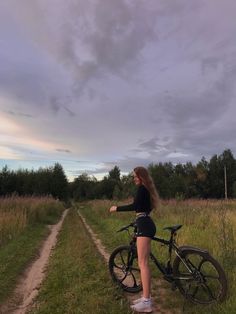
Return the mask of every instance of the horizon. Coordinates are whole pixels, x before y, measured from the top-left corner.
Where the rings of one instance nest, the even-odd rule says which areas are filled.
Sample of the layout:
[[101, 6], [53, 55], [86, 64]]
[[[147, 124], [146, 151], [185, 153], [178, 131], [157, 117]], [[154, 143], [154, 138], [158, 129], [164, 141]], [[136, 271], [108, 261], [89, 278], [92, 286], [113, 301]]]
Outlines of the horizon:
[[[63, 168], [65, 174], [67, 178], [68, 182], [72, 182], [81, 175], [84, 174], [88, 175], [90, 178], [94, 177], [99, 181], [103, 181], [104, 177], [108, 175], [110, 170], [111, 170], [116, 166], [119, 168], [121, 177], [122, 176], [128, 176], [131, 172], [132, 174], [132, 169], [128, 172], [124, 172], [120, 169], [119, 165], [114, 165], [114, 167], [110, 169], [106, 172], [100, 173], [96, 175], [87, 173], [86, 171], [79, 173], [78, 176], [74, 177], [69, 177], [66, 172], [62, 164], [61, 164], [57, 161], [55, 161], [54, 164], [49, 165], [45, 166], [41, 166], [37, 168], [32, 168], [34, 167], [30, 168], [32, 169], [19, 167], [20, 168], [10, 168], [6, 163], [4, 166], [0, 167], [0, 171], [5, 167], [12, 171], [25, 170], [33, 171], [37, 172], [40, 168], [47, 168], [52, 167], [57, 163], [59, 163]], [[157, 162], [152, 161], [147, 167], [152, 164], [156, 165], [160, 163], [166, 163], [170, 162], [173, 166], [175, 166], [179, 164], [185, 165], [188, 163], [192, 163], [192, 165], [195, 166], [203, 159], [205, 159], [208, 163], [212, 157], [216, 155], [218, 158], [224, 152], [229, 150], [233, 155], [234, 159], [235, 158], [233, 153], [231, 149], [227, 148], [225, 148], [223, 152], [214, 154], [207, 159], [205, 156], [202, 156], [200, 160], [196, 161], [196, 163], [193, 163], [191, 161], [187, 161], [183, 163], [172, 163], [171, 161]]]

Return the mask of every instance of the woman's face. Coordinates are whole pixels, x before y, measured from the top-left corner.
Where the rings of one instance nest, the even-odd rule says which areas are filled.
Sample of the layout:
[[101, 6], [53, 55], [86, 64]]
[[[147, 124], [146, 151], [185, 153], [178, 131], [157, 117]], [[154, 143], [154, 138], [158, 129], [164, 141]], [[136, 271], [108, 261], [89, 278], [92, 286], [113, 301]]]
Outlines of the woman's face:
[[133, 172], [133, 177], [135, 185], [140, 185], [142, 183], [140, 178], [139, 178], [135, 172]]

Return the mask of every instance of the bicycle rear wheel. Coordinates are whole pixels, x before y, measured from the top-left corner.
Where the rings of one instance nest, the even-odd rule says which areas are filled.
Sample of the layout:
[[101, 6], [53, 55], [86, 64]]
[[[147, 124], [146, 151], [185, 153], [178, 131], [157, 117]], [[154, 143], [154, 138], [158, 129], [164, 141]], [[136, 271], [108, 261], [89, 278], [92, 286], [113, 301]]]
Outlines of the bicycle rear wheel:
[[109, 259], [109, 270], [112, 277], [115, 282], [118, 283], [121, 288], [125, 291], [135, 293], [141, 291], [142, 289], [140, 273], [140, 268], [139, 270], [136, 250], [133, 249], [129, 246], [120, 246], [115, 249], [112, 253]]
[[[218, 262], [211, 256], [206, 252], [202, 252], [197, 249], [186, 249], [181, 252], [182, 261], [178, 256], [174, 259], [173, 268], [173, 275], [176, 279], [177, 286], [182, 294], [193, 303], [208, 304], [216, 302], [220, 302], [224, 300], [226, 296], [227, 292], [227, 280], [224, 271]], [[186, 264], [191, 269], [192, 273], [187, 269]]]

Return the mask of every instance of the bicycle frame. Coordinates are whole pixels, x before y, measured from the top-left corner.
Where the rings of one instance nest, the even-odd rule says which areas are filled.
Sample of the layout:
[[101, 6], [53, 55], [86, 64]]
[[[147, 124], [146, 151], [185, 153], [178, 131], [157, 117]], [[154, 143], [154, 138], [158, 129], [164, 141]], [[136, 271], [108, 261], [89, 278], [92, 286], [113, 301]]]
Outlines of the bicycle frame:
[[171, 258], [172, 260], [172, 252], [174, 249], [175, 254], [179, 257], [187, 269], [190, 273], [193, 273], [192, 269], [188, 266], [186, 262], [181, 256], [180, 251], [178, 247], [175, 242], [174, 238], [176, 234], [176, 233], [172, 234], [170, 240], [166, 240], [161, 238], [155, 237], [152, 240], [159, 242], [169, 247], [169, 259], [167, 262], [167, 267], [166, 267], [161, 263], [158, 260], [152, 252], [150, 254], [151, 260], [152, 260], [163, 275], [166, 280], [171, 282], [176, 280], [178, 279], [182, 279], [187, 280], [186, 278], [178, 277], [174, 277], [172, 273]]
[[152, 260], [163, 275], [168, 276], [172, 273], [171, 264], [171, 258], [173, 246], [173, 238], [171, 235], [171, 239], [169, 241], [161, 238], [155, 237], [154, 237], [151, 239], [157, 242], [161, 243], [164, 245], [169, 247], [169, 259], [167, 262], [167, 267], [160, 262], [158, 260], [152, 252], [151, 251], [150, 256], [151, 260]]
[[[170, 231], [170, 236], [169, 240], [157, 237], [150, 239], [163, 245], [168, 247], [169, 257], [166, 263], [160, 262], [154, 254], [150, 251], [150, 258], [161, 273], [164, 279], [171, 283], [172, 290], [178, 288], [182, 295], [193, 303], [208, 304], [218, 301], [222, 301], [226, 298], [227, 292], [227, 278], [224, 271], [218, 261], [213, 258], [207, 250], [191, 246], [178, 246], [175, 240], [178, 231], [183, 225], [177, 225], [163, 228]], [[125, 245], [117, 247], [112, 253], [109, 262], [109, 269], [114, 280], [121, 285], [124, 290], [130, 292], [136, 292], [141, 291], [141, 287], [140, 277], [135, 277], [140, 271], [137, 262], [137, 247], [136, 224], [134, 222], [122, 228], [117, 232], [123, 231], [127, 231], [131, 237], [130, 246]], [[130, 274], [133, 279], [133, 285], [124, 281]], [[130, 233], [130, 227], [134, 227], [134, 232]], [[173, 250], [176, 256], [172, 258]]]
[[[180, 277], [174, 277], [172, 271], [171, 258], [172, 260], [172, 251], [174, 250], [175, 254], [179, 257], [185, 266], [188, 271], [193, 274], [193, 273], [192, 269], [188, 266], [185, 260], [181, 257], [181, 253], [178, 247], [175, 242], [175, 237], [178, 233], [174, 232], [172, 234], [171, 232], [170, 240], [168, 240], [161, 238], [157, 237], [153, 237], [152, 240], [161, 243], [166, 246], [168, 246], [169, 255], [169, 259], [166, 266], [164, 265], [160, 262], [158, 260], [152, 252], [150, 253], [150, 257], [151, 259], [159, 270], [164, 276], [164, 280], [165, 279], [170, 282], [176, 282], [174, 281], [180, 279], [187, 280], [191, 280], [185, 277], [184, 278]], [[136, 247], [137, 236], [134, 234], [131, 241], [130, 240], [130, 245], [132, 249], [132, 252]], [[127, 227], [122, 230], [121, 231], [128, 230]], [[130, 256], [129, 259], [130, 261]]]

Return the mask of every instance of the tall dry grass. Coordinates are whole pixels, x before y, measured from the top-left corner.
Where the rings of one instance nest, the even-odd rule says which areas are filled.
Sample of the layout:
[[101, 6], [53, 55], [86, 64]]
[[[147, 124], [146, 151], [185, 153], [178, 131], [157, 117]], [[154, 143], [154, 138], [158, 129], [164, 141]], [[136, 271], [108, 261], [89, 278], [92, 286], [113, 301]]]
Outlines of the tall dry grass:
[[236, 264], [236, 200], [194, 200], [178, 201], [173, 200], [169, 201], [162, 201], [162, 204], [159, 210], [154, 215], [156, 221], [161, 223], [161, 225], [179, 223], [183, 224], [183, 228], [181, 229], [179, 239], [180, 243], [191, 242], [196, 245], [207, 249], [220, 259], [221, 261], [227, 269], [231, 269], [231, 266]]
[[28, 225], [32, 225], [38, 223], [51, 223], [55, 219], [60, 216], [63, 210], [63, 204], [57, 200], [50, 197], [23, 197], [14, 196], [8, 197], [0, 198], [0, 246], [19, 235]]

